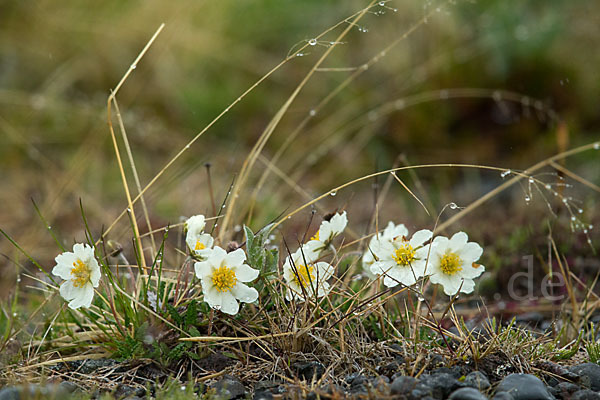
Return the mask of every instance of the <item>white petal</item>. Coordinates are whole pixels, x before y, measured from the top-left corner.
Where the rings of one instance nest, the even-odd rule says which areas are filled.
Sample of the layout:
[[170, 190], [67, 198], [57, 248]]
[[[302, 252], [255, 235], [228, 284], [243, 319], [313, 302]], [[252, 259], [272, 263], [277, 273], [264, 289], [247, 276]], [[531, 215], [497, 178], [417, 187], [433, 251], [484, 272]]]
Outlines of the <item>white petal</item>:
[[456, 232], [452, 237], [449, 242], [449, 247], [455, 252], [459, 251], [461, 248], [465, 246], [468, 240], [468, 235], [464, 232]]
[[226, 265], [230, 268], [232, 268], [243, 264], [246, 259], [246, 255], [243, 249], [239, 248], [227, 254], [224, 260]]
[[329, 221], [323, 221], [321, 225], [318, 233], [319, 241], [323, 242], [324, 243], [329, 241], [334, 235], [331, 224]]
[[331, 288], [329, 284], [327, 282], [323, 282], [323, 284], [320, 284], [318, 289], [317, 292], [317, 297], [322, 297], [328, 294]]
[[[414, 272], [408, 267], [404, 267], [399, 266], [390, 269], [385, 275], [384, 284], [389, 287], [395, 286], [399, 283], [409, 286], [416, 282]], [[385, 283], [387, 282], [394, 282], [391, 286]]]
[[471, 262], [475, 262], [482, 256], [483, 250], [481, 246], [475, 242], [468, 242], [458, 253], [460, 258], [467, 261]]
[[389, 270], [393, 268], [397, 265], [394, 261], [390, 261], [386, 260], [384, 261], [379, 261], [374, 263], [371, 267], [371, 272], [376, 275], [381, 275], [385, 273]]
[[86, 252], [86, 247], [90, 247], [81, 243], [77, 243], [73, 245], [73, 252], [77, 258], [81, 259], [82, 261], [86, 258], [87, 258], [89, 254], [87, 250]]
[[400, 237], [404, 237], [408, 235], [408, 229], [402, 224], [396, 225], [391, 221], [390, 221], [385, 229], [383, 233], [383, 238], [388, 240], [392, 240], [395, 238]]
[[242, 282], [249, 282], [255, 280], [259, 274], [259, 270], [252, 268], [246, 264], [242, 264], [232, 268], [234, 271], [238, 280]]
[[212, 275], [212, 271], [213, 269], [211, 265], [208, 261], [203, 261], [199, 262], [196, 262], [194, 265], [195, 272], [198, 279], [204, 279], [208, 278]]
[[[472, 279], [478, 277], [485, 271], [485, 267], [481, 265], [480, 265], [476, 268], [473, 267], [473, 263], [465, 263], [462, 268], [464, 269], [461, 272], [461, 276]], [[479, 264], [474, 264], [477, 265]]]
[[449, 239], [446, 237], [442, 236], [438, 236], [433, 239], [433, 243], [442, 255], [444, 253], [448, 247]]
[[327, 280], [332, 276], [334, 272], [334, 268], [331, 264], [324, 262], [318, 262], [314, 264], [313, 264], [315, 268], [316, 266], [316, 271], [317, 277], [319, 282], [323, 282]]
[[203, 231], [203, 230], [205, 226], [205, 217], [202, 215], [196, 215], [191, 217], [186, 221], [185, 225], [188, 232], [192, 232], [192, 235], [196, 235]]
[[422, 245], [422, 244], [430, 239], [431, 239], [432, 235], [433, 235], [431, 231], [426, 229], [425, 229], [415, 232], [409, 242], [412, 247], [415, 248]]
[[438, 273], [440, 274], [435, 274], [430, 277], [431, 282], [434, 283], [441, 284], [446, 295], [451, 296], [455, 295], [458, 291], [462, 283], [462, 278], [458, 274], [450, 276], [443, 273]]
[[302, 246], [302, 252], [304, 252], [305, 256], [306, 257], [316, 259], [318, 258], [319, 254], [325, 247], [324, 243], [319, 240], [309, 240], [307, 243]]
[[71, 280], [67, 280], [61, 284], [59, 290], [60, 295], [66, 300], [70, 301], [71, 300], [76, 297], [77, 291], [76, 293], [76, 289], [73, 285], [73, 283]]
[[228, 292], [223, 292], [221, 299], [221, 306], [220, 310], [227, 314], [234, 315], [238, 313], [239, 309], [239, 305], [236, 299], [232, 293]]
[[61, 278], [66, 280], [71, 279], [71, 271], [73, 267], [73, 263], [76, 262], [77, 258], [72, 252], [66, 252], [59, 255], [55, 258], [56, 264], [52, 271], [53, 274]]
[[463, 293], [472, 293], [474, 289], [475, 285], [474, 281], [471, 279], [465, 279], [462, 285], [462, 287], [460, 291]]
[[249, 303], [256, 301], [258, 298], [258, 294], [257, 290], [246, 285], [242, 283], [238, 282], [232, 289], [232, 293], [236, 298], [242, 302]]
[[101, 276], [101, 272], [100, 267], [96, 259], [94, 258], [93, 258], [88, 265], [90, 269], [91, 272], [90, 277], [91, 283], [93, 287], [98, 287]]
[[337, 235], [343, 232], [347, 225], [348, 220], [347, 217], [346, 211], [345, 211], [341, 214], [335, 214], [331, 219], [331, 229], [334, 235]]
[[221, 266], [224, 260], [227, 255], [227, 252], [219, 246], [215, 246], [210, 254], [210, 256], [208, 260], [207, 260], [213, 267], [217, 268]]

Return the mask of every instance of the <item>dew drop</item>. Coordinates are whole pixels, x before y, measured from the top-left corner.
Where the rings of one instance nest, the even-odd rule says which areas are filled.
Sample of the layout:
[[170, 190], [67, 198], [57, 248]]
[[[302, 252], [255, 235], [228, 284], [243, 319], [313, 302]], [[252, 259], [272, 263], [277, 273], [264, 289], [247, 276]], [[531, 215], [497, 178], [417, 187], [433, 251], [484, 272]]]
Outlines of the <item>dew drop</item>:
[[588, 227], [589, 230], [592, 230], [593, 229], [593, 225], [591, 223]]
[[17, 284], [18, 283], [21, 282], [21, 277], [19, 274], [16, 279]]
[[185, 147], [185, 149], [189, 149], [190, 147], [190, 146], [188, 143]]
[[13, 315], [13, 317], [17, 317], [17, 313], [15, 312], [11, 315]]
[[416, 297], [419, 299], [417, 300], [421, 302], [425, 301], [425, 299], [423, 295], [420, 294]]
[[226, 206], [224, 203], [221, 207], [221, 209], [227, 208], [226, 207]]
[[550, 184], [546, 184], [545, 187], [547, 190], [550, 190], [551, 188]]
[[137, 65], [135, 64], [131, 64], [130, 68], [132, 69], [132, 70], [137, 68]]
[[312, 40], [311, 38], [308, 42], [309, 45], [314, 46], [317, 44], [317, 40], [313, 38]]
[[525, 196], [525, 200], [528, 204], [531, 200], [531, 197], [528, 195]]
[[576, 217], [574, 216], [572, 216], [571, 219], [571, 221], [574, 221], [572, 222], [576, 221]]
[[534, 179], [533, 178], [529, 178], [529, 183], [532, 184], [534, 183]]
[[337, 191], [333, 190], [335, 191], [333, 191], [329, 194], [332, 196], [336, 196], [337, 195]]
[[309, 114], [311, 117], [316, 115], [316, 113], [317, 113], [315, 109], [311, 109], [309, 112]]
[[595, 150], [599, 150], [600, 148], [600, 142], [595, 142], [597, 143], [594, 143], [593, 147]]
[[578, 209], [578, 213], [581, 214], [582, 214], [584, 210], [582, 209]]
[[380, 7], [381, 5], [382, 7], [385, 6], [385, 2], [384, 1], [381, 1], [378, 3]]
[[499, 175], [503, 178], [504, 178], [510, 174], [511, 174], [512, 171], [509, 169], [505, 171], [504, 171]]
[[452, 202], [453, 203], [449, 203], [449, 205], [448, 205], [450, 209], [458, 209], [459, 207], [456, 203]]
[[564, 204], [567, 204], [568, 201], [567, 198], [563, 198], [562, 201]]
[[186, 386], [181, 386], [180, 390], [181, 388], [181, 391], [185, 391], [186, 390]]
[[297, 57], [301, 57], [305, 55], [302, 53], [296, 53], [295, 56]]

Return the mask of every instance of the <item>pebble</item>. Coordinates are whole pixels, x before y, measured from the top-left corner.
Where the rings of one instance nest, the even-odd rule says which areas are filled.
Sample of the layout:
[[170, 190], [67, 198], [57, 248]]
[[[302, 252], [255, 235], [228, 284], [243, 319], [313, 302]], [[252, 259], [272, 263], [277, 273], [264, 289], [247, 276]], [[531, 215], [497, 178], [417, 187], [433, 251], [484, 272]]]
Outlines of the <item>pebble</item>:
[[391, 394], [403, 394], [408, 393], [413, 390], [416, 386], [418, 381], [416, 378], [408, 376], [399, 376], [392, 381], [391, 388]]
[[322, 363], [314, 361], [307, 362], [295, 362], [292, 366], [299, 378], [302, 378], [308, 382], [312, 381], [313, 377], [317, 380], [321, 378], [325, 371], [325, 367]]
[[20, 386], [8, 386], [0, 390], [0, 400], [13, 400], [36, 399], [62, 399], [69, 398], [70, 392], [58, 385], [45, 385], [30, 384], [32, 385]]
[[220, 397], [227, 400], [239, 399], [245, 397], [247, 393], [245, 388], [243, 384], [236, 377], [229, 375], [224, 375], [223, 378], [216, 383], [212, 386], [217, 392]]
[[480, 391], [487, 391], [491, 386], [489, 381], [486, 375], [479, 371], [473, 371], [466, 376], [463, 382], [466, 386], [477, 389]]
[[533, 375], [527, 374], [512, 374], [507, 376], [501, 381], [496, 390], [497, 393], [502, 392], [506, 392], [515, 400], [554, 400], [554, 396], [551, 395], [543, 382], [538, 378]]
[[146, 394], [146, 390], [143, 388], [130, 386], [125, 384], [120, 383], [116, 388], [113, 394], [115, 399], [124, 399], [130, 397], [144, 397]]
[[584, 387], [585, 386], [595, 391], [600, 391], [600, 365], [593, 363], [585, 363], [579, 365], [573, 366], [569, 370], [581, 377], [580, 382]]
[[450, 393], [464, 385], [456, 379], [451, 375], [447, 373], [435, 373], [437, 374], [426, 376], [422, 376], [420, 385], [419, 383], [416, 389], [421, 389], [420, 386], [423, 385], [430, 390], [430, 395], [435, 398], [440, 399], [444, 399], [448, 397]]
[[487, 397], [480, 392], [476, 389], [471, 387], [463, 387], [452, 392], [448, 398], [451, 400], [487, 400]]
[[589, 389], [585, 389], [575, 392], [570, 398], [570, 400], [600, 400], [600, 394]]

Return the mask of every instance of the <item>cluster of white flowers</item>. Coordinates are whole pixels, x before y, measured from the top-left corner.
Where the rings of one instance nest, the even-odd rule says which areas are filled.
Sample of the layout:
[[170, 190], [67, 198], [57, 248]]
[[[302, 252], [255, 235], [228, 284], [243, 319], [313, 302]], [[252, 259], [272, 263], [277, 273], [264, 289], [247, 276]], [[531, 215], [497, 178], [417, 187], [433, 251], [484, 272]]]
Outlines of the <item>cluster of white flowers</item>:
[[[421, 278], [427, 276], [432, 283], [442, 285], [445, 293], [451, 297], [459, 292], [470, 293], [474, 290], [474, 279], [481, 275], [486, 268], [476, 263], [484, 251], [476, 242], [468, 242], [467, 233], [459, 232], [449, 238], [441, 236], [433, 238], [433, 233], [426, 229], [415, 232], [409, 240], [407, 227], [389, 222], [386, 228], [371, 239], [362, 259], [364, 271], [372, 278], [382, 275], [385, 286], [392, 287], [402, 284], [408, 286], [413, 285]], [[195, 261], [194, 267], [196, 276], [201, 282], [204, 299], [212, 308], [233, 315], [239, 312], [239, 302], [251, 303], [259, 299], [257, 290], [247, 285], [258, 277], [259, 271], [246, 264], [246, 253], [240, 248], [228, 253], [223, 248], [214, 245], [214, 238], [204, 231], [206, 218], [202, 215], [196, 215], [185, 221], [186, 242]], [[333, 276], [335, 266], [320, 260], [322, 252], [330, 247], [334, 238], [343, 232], [348, 222], [346, 212], [336, 214], [322, 222], [314, 236], [294, 253], [287, 257], [283, 265], [283, 276], [287, 287], [286, 300], [303, 300], [322, 297], [329, 293], [331, 286], [327, 281]], [[70, 308], [90, 307], [94, 294], [94, 288], [98, 287], [102, 275], [94, 248], [86, 244], [74, 244], [72, 252], [65, 252], [57, 256], [53, 274], [65, 280], [60, 286], [59, 292], [68, 302]]]
[[474, 290], [475, 285], [473, 279], [481, 275], [485, 270], [484, 266], [476, 264], [484, 251], [476, 242], [468, 242], [468, 235], [463, 232], [458, 232], [450, 238], [439, 236], [432, 239], [433, 233], [428, 230], [421, 230], [416, 232], [408, 239], [408, 230], [403, 224], [397, 225], [390, 221], [384, 231], [375, 235], [371, 240], [363, 258], [363, 266], [370, 276], [384, 276], [384, 284], [388, 287], [394, 287], [400, 284], [408, 286], [415, 284], [418, 279], [428, 275], [432, 283], [441, 284], [445, 293], [451, 297], [459, 292], [470, 293]]
[[328, 281], [334, 273], [334, 268], [330, 263], [319, 261], [318, 260], [322, 251], [329, 247], [334, 238], [343, 232], [348, 222], [346, 212], [334, 214], [329, 220], [323, 221], [314, 236], [303, 246], [290, 256], [287, 257], [283, 265], [283, 275], [287, 285], [286, 300], [304, 300], [312, 298], [319, 298], [329, 293], [330, 287]]
[[185, 224], [186, 232], [186, 242], [194, 258], [198, 260], [194, 265], [196, 276], [201, 282], [204, 299], [212, 308], [231, 315], [237, 314], [239, 310], [239, 301], [249, 303], [256, 301], [259, 293], [254, 288], [248, 287], [245, 283], [253, 281], [258, 277], [259, 271], [252, 268], [245, 263], [246, 255], [242, 248], [228, 253], [221, 247], [214, 245], [214, 238], [209, 234], [204, 232], [205, 220], [204, 215], [196, 215], [189, 218]]

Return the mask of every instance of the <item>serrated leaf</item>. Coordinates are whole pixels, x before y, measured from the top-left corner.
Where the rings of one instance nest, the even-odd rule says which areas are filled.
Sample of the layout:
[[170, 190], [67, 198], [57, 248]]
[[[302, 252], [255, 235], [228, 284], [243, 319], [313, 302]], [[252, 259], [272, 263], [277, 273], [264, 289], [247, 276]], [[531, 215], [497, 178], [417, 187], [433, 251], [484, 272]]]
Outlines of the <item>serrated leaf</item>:
[[188, 327], [193, 326], [197, 324], [197, 315], [198, 313], [197, 304], [196, 300], [191, 300], [189, 304], [188, 305], [185, 315], [185, 326]]
[[183, 318], [179, 313], [176, 308], [169, 304], [167, 304], [167, 309], [170, 315], [172, 320], [177, 324], [175, 325], [181, 326], [183, 323]]

